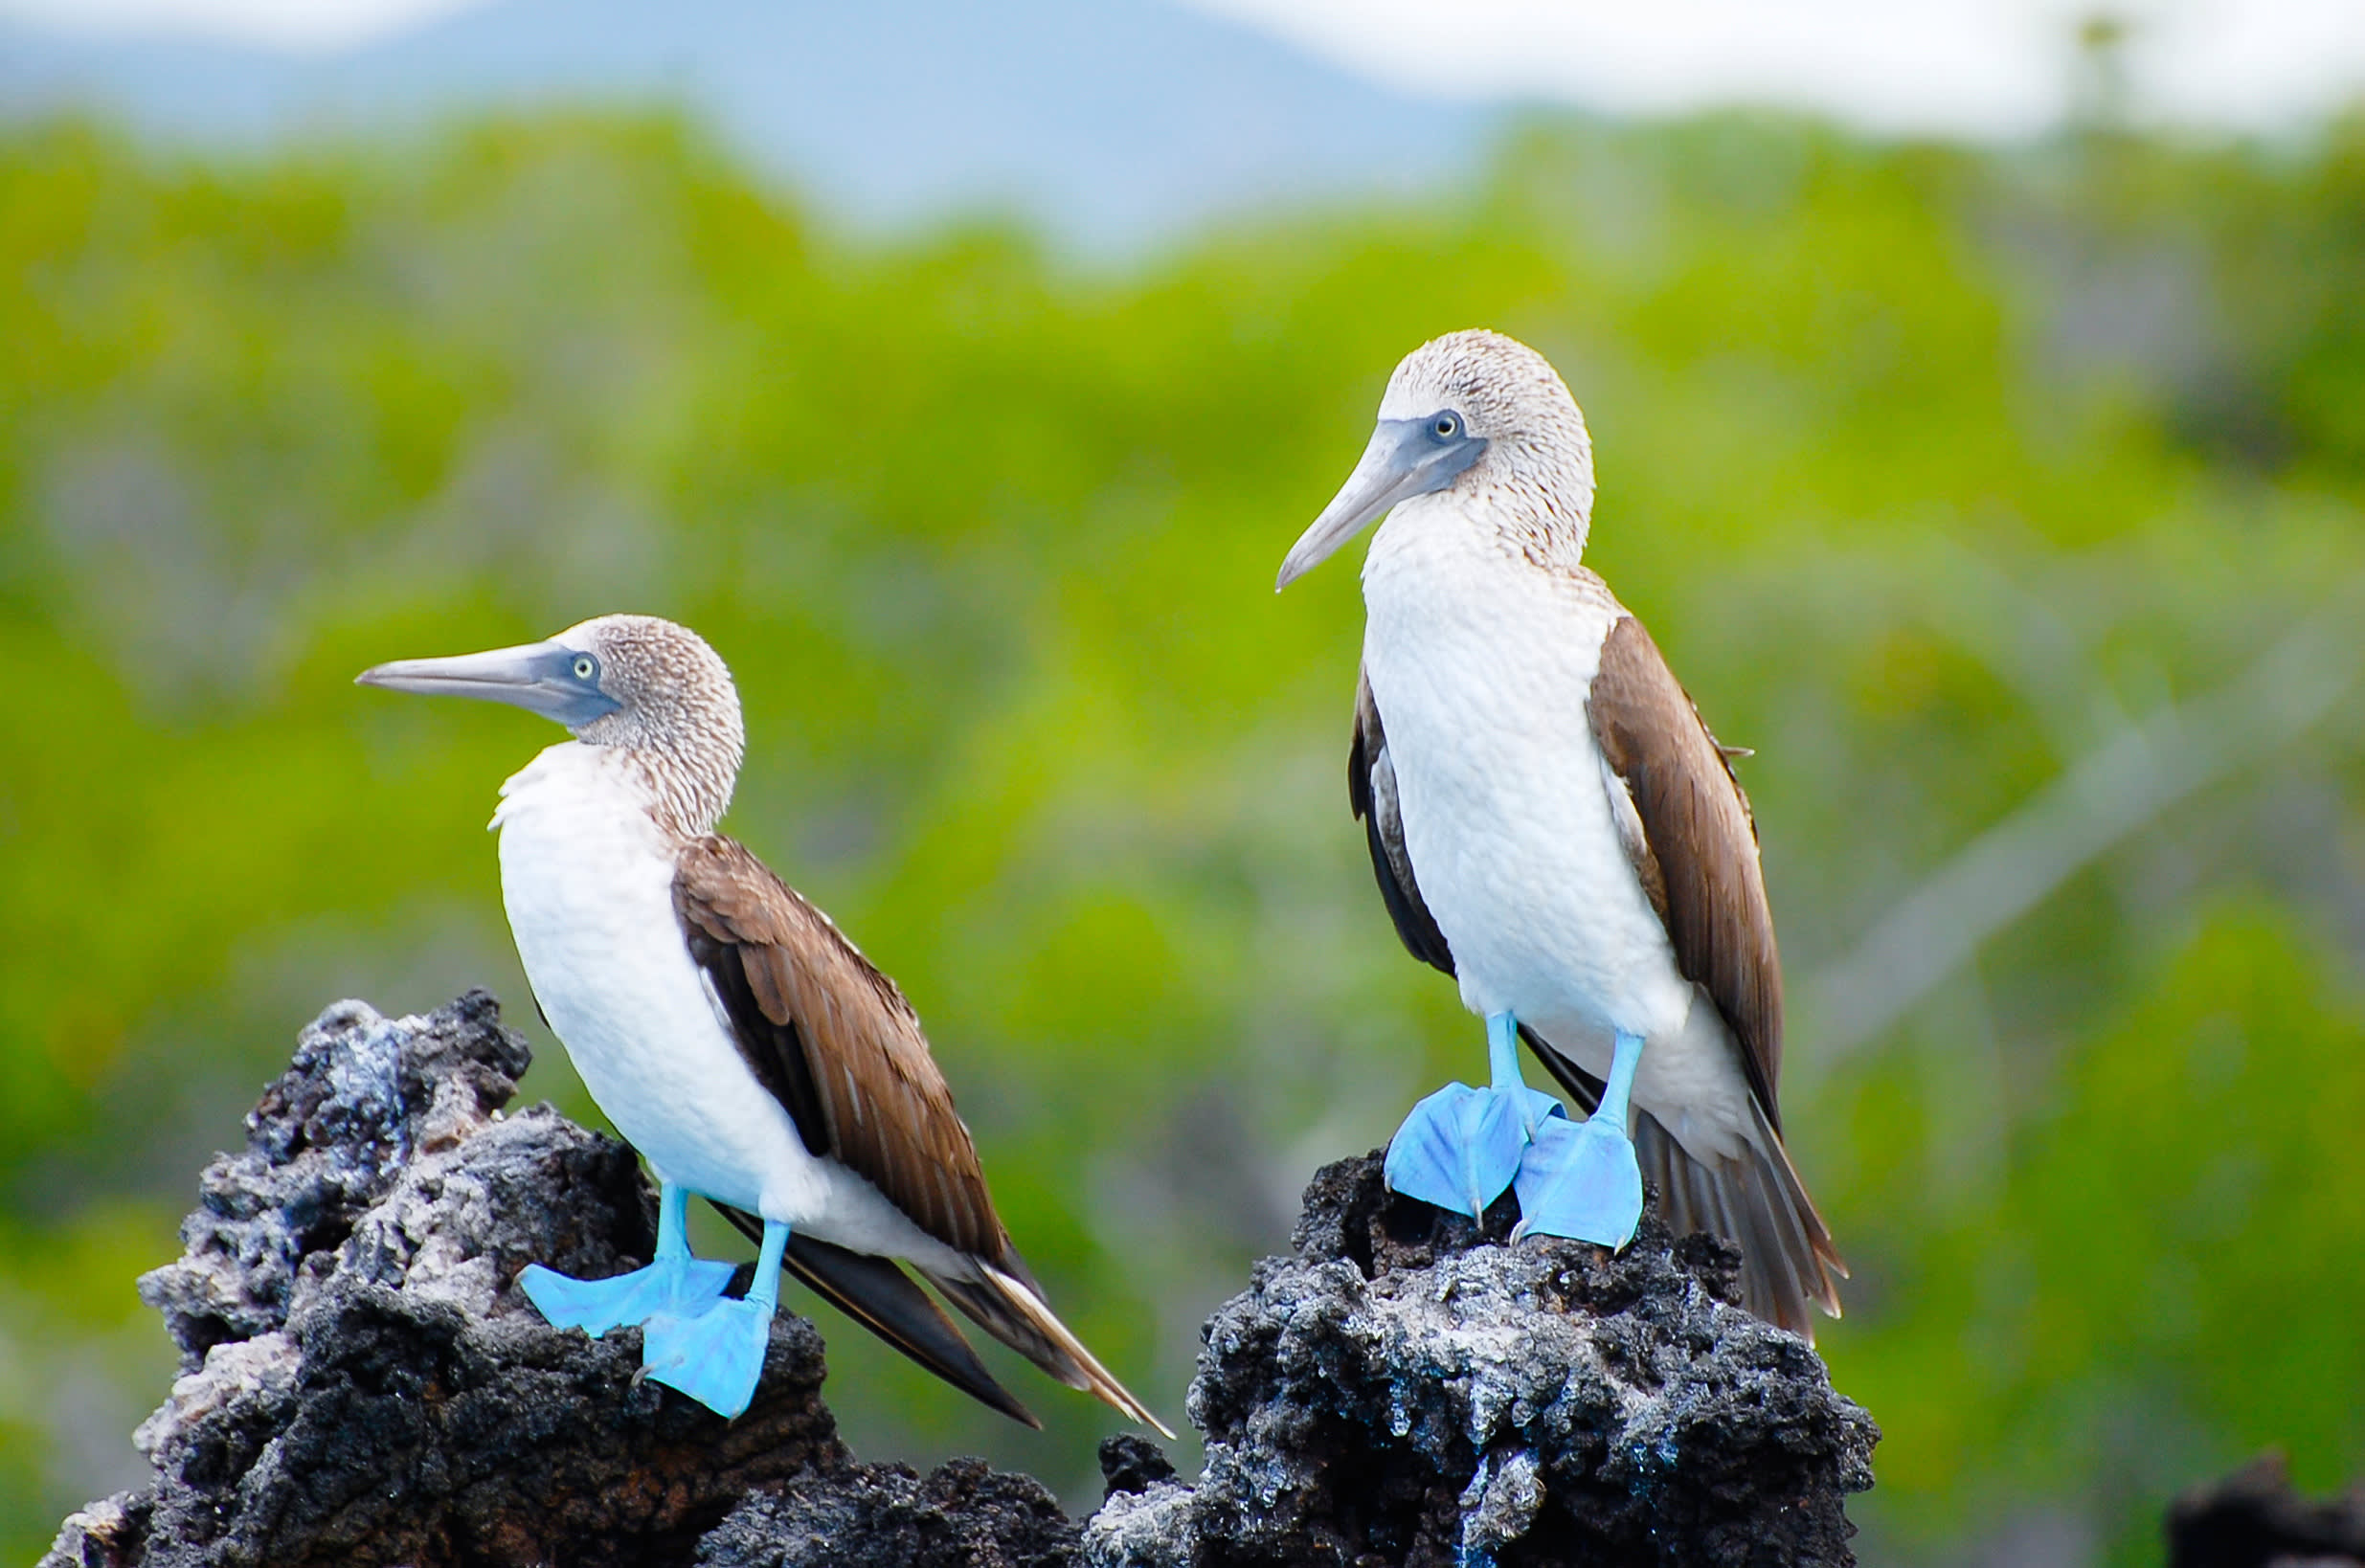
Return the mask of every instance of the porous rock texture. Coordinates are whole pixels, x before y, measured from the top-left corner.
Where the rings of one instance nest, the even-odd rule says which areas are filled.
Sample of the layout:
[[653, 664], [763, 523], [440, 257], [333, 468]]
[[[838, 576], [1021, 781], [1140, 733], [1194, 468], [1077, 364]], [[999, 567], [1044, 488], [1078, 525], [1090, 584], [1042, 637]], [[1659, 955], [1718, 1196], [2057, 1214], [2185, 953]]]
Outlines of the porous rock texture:
[[1329, 1166], [1310, 1187], [1293, 1255], [1258, 1265], [1250, 1288], [1210, 1320], [1188, 1412], [1208, 1442], [1204, 1476], [1186, 1487], [1156, 1445], [1130, 1434], [1103, 1444], [1108, 1501], [1079, 1526], [1036, 1481], [960, 1460], [929, 1474], [854, 1461], [821, 1399], [822, 1344], [811, 1324], [782, 1312], [754, 1405], [729, 1423], [661, 1385], [638, 1381], [638, 1331], [596, 1340], [547, 1326], [512, 1287], [528, 1261], [593, 1277], [639, 1265], [654, 1242], [654, 1199], [629, 1150], [542, 1107], [502, 1115], [529, 1057], [488, 996], [474, 992], [431, 1017], [389, 1019], [353, 1001], [325, 1012], [247, 1121], [248, 1147], [209, 1166], [181, 1257], [140, 1282], [183, 1351], [183, 1376], [137, 1435], [154, 1479], [69, 1517], [44, 1568], [77, 1565], [763, 1565], [1218, 1568], [1228, 1564], [1814, 1564], [1850, 1562], [1844, 1496], [1869, 1486], [1873, 1422], [1833, 1391], [1812, 1349], [1734, 1307], [1736, 1256], [1703, 1237], [1674, 1243], [1654, 1224], [1621, 1256], [1578, 1243], [1508, 1240], [1509, 1198], [1478, 1225], [1385, 1192], [1377, 1154]]
[[530, 1057], [486, 993], [473, 992], [430, 1017], [388, 1019], [357, 1001], [333, 1006], [304, 1031], [293, 1064], [248, 1116], [246, 1150], [217, 1157], [201, 1177], [201, 1206], [183, 1223], [184, 1256], [140, 1281], [183, 1352], [183, 1376], [134, 1439], [154, 1464], [152, 1484], [72, 1515], [43, 1565], [844, 1565], [1063, 1564], [1074, 1561], [1077, 1528], [1038, 1482], [958, 1463], [929, 1476], [851, 1460], [822, 1400], [822, 1344], [811, 1323], [784, 1311], [775, 1323], [761, 1384], [747, 1414], [729, 1423], [670, 1390], [639, 1380], [639, 1331], [619, 1330], [599, 1340], [549, 1327], [512, 1287], [518, 1269], [536, 1260], [579, 1276], [603, 1276], [644, 1262], [654, 1242], [655, 1202], [629, 1150], [540, 1106], [509, 1118], [501, 1114]]
[[1085, 1528], [1089, 1561], [1136, 1568], [1264, 1564], [1850, 1564], [1844, 1497], [1871, 1487], [1875, 1423], [1831, 1387], [1821, 1362], [1804, 1340], [1753, 1319], [1737, 1306], [1739, 1255], [1703, 1235], [1673, 1243], [1654, 1219], [1625, 1252], [1537, 1237], [1507, 1245], [1516, 1207], [1508, 1196], [1478, 1224], [1386, 1191], [1378, 1154], [1326, 1167], [1308, 1189], [1292, 1256], [1260, 1263], [1249, 1288], [1211, 1318], [1186, 1413], [1206, 1438], [1206, 1465], [1196, 1488], [1154, 1479], [1110, 1498]]

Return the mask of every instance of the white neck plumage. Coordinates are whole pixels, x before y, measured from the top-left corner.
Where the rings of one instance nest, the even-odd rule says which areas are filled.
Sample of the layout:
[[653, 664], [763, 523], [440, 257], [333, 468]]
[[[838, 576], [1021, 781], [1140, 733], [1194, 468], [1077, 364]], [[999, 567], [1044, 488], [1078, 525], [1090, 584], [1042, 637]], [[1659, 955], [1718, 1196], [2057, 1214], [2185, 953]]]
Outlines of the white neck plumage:
[[502, 787], [503, 801], [490, 825], [504, 827], [529, 801], [608, 800], [617, 808], [628, 804], [646, 816], [668, 840], [683, 843], [712, 832], [731, 800], [733, 774], [712, 765], [701, 766], [658, 748], [601, 746], [575, 740], [546, 749]]

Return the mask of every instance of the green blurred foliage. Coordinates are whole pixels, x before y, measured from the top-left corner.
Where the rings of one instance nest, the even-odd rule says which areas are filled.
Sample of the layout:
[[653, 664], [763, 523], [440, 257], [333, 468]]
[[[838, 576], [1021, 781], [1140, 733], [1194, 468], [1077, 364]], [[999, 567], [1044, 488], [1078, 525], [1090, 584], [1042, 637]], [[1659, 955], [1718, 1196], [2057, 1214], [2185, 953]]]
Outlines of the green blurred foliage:
[[[1863, 1520], [1879, 1558], [1938, 1561], [2047, 1520], [2118, 1561], [2149, 1560], [2167, 1492], [2276, 1443], [2318, 1488], [2365, 1467], [2365, 795], [2352, 644], [2335, 638], [2331, 711], [2048, 874], [2036, 903], [1869, 1039], [1840, 1038], [1828, 975], [1901, 898], [2132, 725], [2219, 690], [2306, 617], [2365, 601], [2365, 120], [2294, 146], [2185, 147], [2095, 128], [2012, 154], [1868, 144], [1807, 123], [1736, 116], [1640, 128], [1538, 123], [1508, 141], [1486, 178], [1422, 207], [1271, 215], [1122, 269], [1084, 270], [990, 225], [877, 246], [835, 237], [672, 122], [552, 113], [404, 144], [180, 163], [73, 123], [8, 132], [0, 157], [0, 1551], [30, 1557], [64, 1509], [137, 1471], [124, 1438], [171, 1368], [131, 1279], [169, 1254], [194, 1173], [319, 1006], [345, 993], [408, 1011], [488, 982], [541, 1050], [528, 1090], [594, 1115], [529, 1008], [502, 921], [486, 819], [497, 783], [555, 734], [523, 715], [352, 690], [367, 663], [520, 641], [618, 608], [693, 623], [734, 663], [749, 710], [750, 766], [729, 825], [838, 917], [918, 1001], [1016, 1234], [1078, 1331], [1169, 1418], [1180, 1414], [1200, 1318], [1285, 1231], [1313, 1165], [1378, 1143], [1416, 1093], [1481, 1059], [1450, 987], [1398, 952], [1346, 814], [1341, 770], [1361, 611], [1346, 565], [1273, 597], [1277, 559], [1351, 464], [1394, 360], [1438, 330], [1492, 324], [1543, 347], [1589, 412], [1603, 482], [1592, 558], [1651, 626], [1723, 737], [1745, 745], [1791, 976], [1791, 1141], [1858, 1273], [1822, 1349], [1887, 1432]], [[867, 1454], [989, 1453], [1089, 1500], [1100, 1409], [1011, 1368], [1050, 1430], [1025, 1434], [938, 1387], [825, 1312], [836, 1406]]]

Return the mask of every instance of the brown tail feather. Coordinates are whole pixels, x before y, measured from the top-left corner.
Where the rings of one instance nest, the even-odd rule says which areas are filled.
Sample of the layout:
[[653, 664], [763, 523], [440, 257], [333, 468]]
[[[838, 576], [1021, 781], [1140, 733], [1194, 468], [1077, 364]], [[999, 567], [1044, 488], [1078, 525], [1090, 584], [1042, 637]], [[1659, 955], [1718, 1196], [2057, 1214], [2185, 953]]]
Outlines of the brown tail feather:
[[[1743, 1303], [1754, 1315], [1813, 1340], [1813, 1306], [1835, 1317], [1841, 1314], [1836, 1281], [1848, 1275], [1827, 1228], [1763, 1110], [1751, 1101], [1755, 1121], [1748, 1149], [1737, 1159], [1711, 1164], [1693, 1157], [1648, 1111], [1636, 1109], [1633, 1125], [1637, 1159], [1645, 1177], [1659, 1190], [1661, 1220], [1678, 1236], [1704, 1229], [1734, 1243], [1743, 1252]], [[1522, 1026], [1522, 1039], [1565, 1092], [1588, 1113], [1598, 1103], [1602, 1085]]]
[[1171, 1439], [1175, 1434], [1116, 1380], [1050, 1310], [1027, 1279], [980, 1259], [980, 1279], [969, 1282], [921, 1270], [941, 1294], [987, 1333], [1025, 1356], [1068, 1386], [1091, 1393], [1120, 1412]]
[[1739, 1159], [1710, 1163], [1695, 1159], [1647, 1112], [1636, 1112], [1634, 1130], [1637, 1155], [1644, 1174], [1662, 1194], [1662, 1217], [1676, 1234], [1706, 1229], [1736, 1243], [1743, 1254], [1743, 1300], [1752, 1313], [1813, 1340], [1813, 1306], [1835, 1317], [1841, 1314], [1836, 1281], [1847, 1274], [1827, 1229], [1772, 1131], [1760, 1119], [1757, 1137]]

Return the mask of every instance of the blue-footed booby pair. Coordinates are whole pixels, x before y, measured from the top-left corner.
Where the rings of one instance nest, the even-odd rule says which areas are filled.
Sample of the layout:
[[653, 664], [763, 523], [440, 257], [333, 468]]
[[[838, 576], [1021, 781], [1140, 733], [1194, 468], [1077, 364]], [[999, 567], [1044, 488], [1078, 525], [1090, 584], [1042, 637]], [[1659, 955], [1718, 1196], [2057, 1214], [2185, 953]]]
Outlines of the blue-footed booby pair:
[[[1518, 1193], [1522, 1229], [1624, 1246], [1639, 1224], [1647, 1167], [1673, 1231], [1716, 1231], [1743, 1249], [1745, 1301], [1757, 1315], [1811, 1336], [1810, 1303], [1837, 1315], [1838, 1254], [1783, 1148], [1777, 1099], [1783, 986], [1752, 818], [1728, 760], [1642, 626], [1582, 562], [1594, 491], [1589, 437], [1579, 409], [1548, 362], [1498, 333], [1465, 330], [1428, 343], [1400, 362], [1383, 396], [1376, 432], [1351, 478], [1288, 554], [1275, 587], [1286, 587], [1384, 513], [1363, 571], [1367, 622], [1349, 765], [1349, 790], [1386, 907], [1410, 952], [1457, 979], [1465, 1005], [1486, 1020], [1493, 1079], [1485, 1090], [1453, 1084], [1419, 1104], [1390, 1143], [1385, 1176], [1397, 1191], [1477, 1217], [1508, 1185]], [[1519, 1075], [1521, 1039], [1589, 1118], [1577, 1124]]]
[[[583, 622], [544, 642], [471, 655], [382, 663], [358, 677], [365, 685], [507, 702], [554, 720], [572, 731], [504, 784], [495, 817], [505, 902], [522, 963], [543, 1013], [597, 1102], [660, 1178], [656, 1255], [648, 1266], [612, 1279], [577, 1280], [530, 1265], [520, 1285], [551, 1323], [600, 1334], [619, 1325], [642, 1325], [644, 1371], [729, 1418], [745, 1410], [760, 1374], [783, 1266], [883, 1338], [956, 1386], [1029, 1425], [1035, 1419], [992, 1378], [952, 1321], [893, 1260], [906, 1261], [981, 1328], [1071, 1387], [1091, 1392], [1132, 1419], [1165, 1430], [1053, 1314], [995, 1210], [976, 1152], [908, 1000], [823, 915], [716, 826], [732, 796], [744, 752], [741, 707], [726, 663], [692, 631], [654, 616], [609, 616]], [[755, 1280], [743, 1300], [724, 1296], [732, 1266], [692, 1257], [686, 1237], [687, 1198], [704, 1196], [761, 1243]]]

